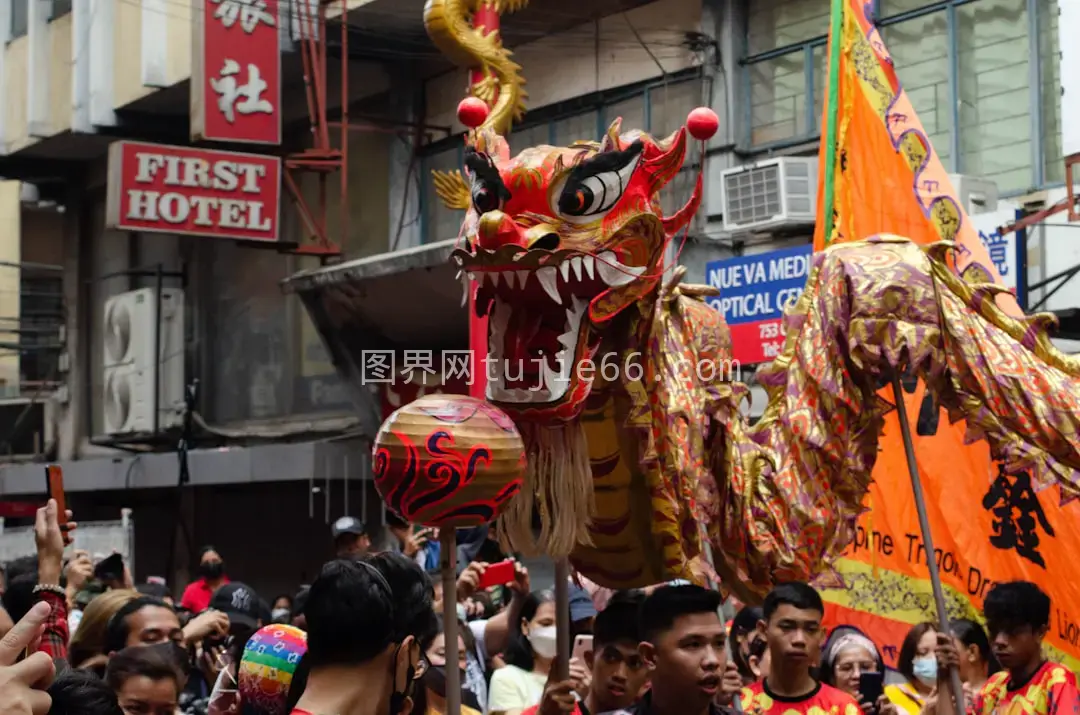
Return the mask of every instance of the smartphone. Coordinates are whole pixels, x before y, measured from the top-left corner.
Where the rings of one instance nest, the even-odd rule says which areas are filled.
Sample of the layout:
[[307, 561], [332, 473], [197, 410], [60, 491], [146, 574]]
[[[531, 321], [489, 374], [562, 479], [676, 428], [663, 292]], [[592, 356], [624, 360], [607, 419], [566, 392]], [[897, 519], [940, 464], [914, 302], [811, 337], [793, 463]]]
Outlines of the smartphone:
[[65, 544], [70, 544], [71, 540], [67, 533], [67, 511], [62, 469], [59, 465], [49, 465], [45, 466], [48, 496], [57, 502], [57, 518], [61, 531], [64, 535]]
[[123, 579], [124, 573], [124, 565], [122, 555], [118, 553], [115, 553], [102, 560], [95, 566], [94, 571], [95, 578], [102, 582], [119, 581]]
[[859, 677], [859, 683], [858, 690], [862, 700], [876, 712], [876, 702], [883, 694], [883, 674], [878, 672], [862, 672]]
[[516, 574], [513, 560], [508, 560], [498, 563], [489, 565], [484, 571], [479, 580], [477, 587], [479, 589], [486, 589], [495, 586], [501, 586], [513, 582]]
[[580, 660], [584, 663], [585, 659], [585, 653], [592, 650], [593, 646], [593, 636], [588, 634], [581, 634], [575, 637], [571, 656]]

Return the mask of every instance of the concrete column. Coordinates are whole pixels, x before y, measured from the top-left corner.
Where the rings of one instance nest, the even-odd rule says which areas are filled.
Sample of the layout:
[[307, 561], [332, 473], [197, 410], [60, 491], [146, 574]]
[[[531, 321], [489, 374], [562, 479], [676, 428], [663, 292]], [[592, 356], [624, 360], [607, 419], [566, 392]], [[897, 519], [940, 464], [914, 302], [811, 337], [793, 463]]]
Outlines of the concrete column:
[[66, 201], [63, 240], [63, 298], [66, 311], [64, 332], [65, 352], [60, 359], [65, 382], [57, 393], [56, 430], [58, 457], [61, 461], [78, 457], [79, 446], [85, 434], [85, 366], [88, 355], [84, 327], [86, 323], [83, 312], [87, 309], [83, 281], [82, 226], [84, 222], [85, 194], [81, 187], [71, 187]]

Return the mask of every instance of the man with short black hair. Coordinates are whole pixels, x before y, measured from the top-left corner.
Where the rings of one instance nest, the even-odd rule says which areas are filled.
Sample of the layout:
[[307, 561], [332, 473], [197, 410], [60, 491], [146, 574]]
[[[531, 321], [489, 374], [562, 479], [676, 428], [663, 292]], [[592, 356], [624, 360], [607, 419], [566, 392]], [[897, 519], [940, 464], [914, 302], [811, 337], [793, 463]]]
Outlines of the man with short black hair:
[[332, 526], [332, 536], [336, 558], [360, 558], [368, 554], [371, 546], [371, 540], [364, 523], [360, 520], [351, 516], [345, 516], [338, 519]]
[[796, 713], [822, 712], [831, 715], [862, 715], [856, 700], [846, 693], [816, 680], [810, 671], [819, 661], [824, 632], [821, 624], [824, 614], [824, 603], [816, 590], [801, 581], [778, 584], [767, 596], [762, 607], [763, 618], [758, 627], [767, 639], [770, 661], [769, 673], [764, 679], [743, 689], [739, 697], [740, 710], [755, 715], [789, 715]]
[[583, 701], [576, 700], [571, 680], [546, 685], [540, 705], [525, 709], [521, 715], [528, 715], [566, 712], [581, 715], [611, 713], [630, 708], [650, 675], [638, 649], [642, 639], [639, 624], [639, 615], [644, 596], [640, 591], [619, 591], [612, 596], [605, 609], [594, 617], [592, 649], [586, 652], [585, 660], [591, 672], [591, 683]]
[[638, 621], [642, 640], [638, 651], [651, 672], [651, 690], [632, 707], [615, 712], [625, 715], [726, 715], [731, 712], [713, 702], [720, 690], [727, 659], [725, 647], [726, 633], [719, 612], [722, 600], [718, 593], [695, 585], [658, 587], [640, 602]]
[[129, 646], [150, 645], [170, 641], [182, 644], [184, 637], [179, 620], [174, 610], [162, 600], [148, 596], [141, 596], [124, 604], [109, 620], [106, 628], [104, 649], [106, 654], [117, 652]]
[[417, 564], [399, 554], [383, 553], [358, 559], [340, 559], [326, 564], [310, 588], [304, 610], [308, 628], [306, 662], [310, 668], [306, 687], [292, 714], [332, 713], [338, 715], [399, 715], [410, 712], [413, 704], [412, 694], [424, 669], [418, 644], [438, 631], [438, 625], [433, 609], [433, 591], [430, 581]]
[[[1080, 710], [1080, 695], [1074, 673], [1059, 664], [1048, 661], [1042, 651], [1042, 643], [1049, 627], [1051, 600], [1035, 583], [1023, 581], [999, 582], [987, 593], [983, 608], [993, 653], [1004, 670], [991, 676], [969, 704], [968, 711], [978, 715], [1018, 712], [1027, 715], [1072, 715]], [[959, 655], [952, 637], [938, 635], [939, 680], [947, 679], [950, 666], [959, 664]], [[952, 714], [949, 698], [939, 698], [938, 712]], [[937, 692], [947, 692], [940, 681]]]

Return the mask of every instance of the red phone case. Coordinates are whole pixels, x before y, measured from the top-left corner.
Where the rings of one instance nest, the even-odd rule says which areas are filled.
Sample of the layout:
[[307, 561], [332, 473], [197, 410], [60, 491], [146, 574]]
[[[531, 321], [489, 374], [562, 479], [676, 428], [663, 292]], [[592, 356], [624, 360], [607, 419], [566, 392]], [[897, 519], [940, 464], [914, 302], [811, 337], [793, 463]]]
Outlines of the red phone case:
[[59, 524], [62, 528], [67, 523], [66, 502], [62, 470], [60, 466], [56, 465], [47, 465], [46, 470], [49, 497], [56, 500], [58, 509], [57, 518]]
[[510, 560], [490, 565], [486, 568], [479, 581], [478, 588], [483, 589], [489, 588], [495, 586], [500, 586], [514, 581], [515, 573], [514, 562]]

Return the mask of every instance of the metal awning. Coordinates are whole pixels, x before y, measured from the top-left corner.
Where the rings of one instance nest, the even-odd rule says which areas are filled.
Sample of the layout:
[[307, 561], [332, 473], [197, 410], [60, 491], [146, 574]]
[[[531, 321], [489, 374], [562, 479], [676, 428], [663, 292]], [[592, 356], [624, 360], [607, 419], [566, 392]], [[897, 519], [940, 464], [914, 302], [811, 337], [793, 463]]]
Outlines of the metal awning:
[[457, 268], [448, 259], [457, 239], [445, 241], [358, 259], [335, 265], [300, 272], [282, 282], [284, 291], [299, 295], [321, 338], [340, 378], [348, 388], [368, 434], [374, 434], [379, 424], [380, 404], [374, 391], [379, 386], [371, 383], [364, 370], [364, 352], [416, 350], [425, 351], [460, 350], [468, 347], [468, 320], [466, 308], [462, 306], [462, 283], [456, 278]]

